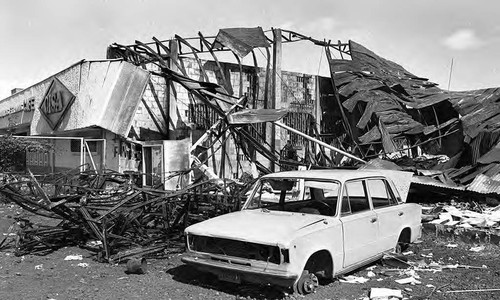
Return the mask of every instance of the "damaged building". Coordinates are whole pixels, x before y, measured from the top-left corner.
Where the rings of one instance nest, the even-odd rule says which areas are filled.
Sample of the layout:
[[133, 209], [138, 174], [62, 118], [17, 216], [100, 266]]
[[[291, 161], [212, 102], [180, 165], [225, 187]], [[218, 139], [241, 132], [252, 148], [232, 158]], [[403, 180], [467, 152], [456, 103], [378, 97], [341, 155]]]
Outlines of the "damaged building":
[[[0, 101], [0, 129], [2, 133], [43, 138], [55, 146], [51, 152], [27, 154], [26, 164], [32, 171], [53, 172], [76, 167], [140, 173], [143, 185], [177, 189], [192, 180], [191, 167], [196, 170], [194, 177], [203, 174], [213, 178], [239, 178], [245, 173], [257, 169], [261, 174], [299, 167], [327, 167], [352, 166], [377, 158], [391, 160], [401, 168], [434, 171], [420, 172], [425, 178], [415, 177], [415, 184], [463, 189], [486, 194], [497, 194], [500, 168], [499, 143], [499, 93], [497, 88], [461, 92], [445, 91], [427, 79], [414, 75], [399, 65], [379, 56], [355, 41], [333, 43], [316, 39], [285, 29], [264, 30], [257, 28], [222, 28], [216, 36], [176, 37], [169, 40], [136, 41], [133, 45], [112, 44], [108, 47], [106, 61], [82, 61], [37, 84]], [[306, 43], [323, 48], [330, 71], [330, 77], [281, 70], [283, 45], [288, 43]], [[251, 57], [254, 65], [243, 65], [244, 57]]]
[[[26, 152], [26, 174], [7, 174], [0, 185], [0, 194], [29, 212], [64, 221], [52, 228], [21, 228], [17, 254], [54, 249], [69, 242], [78, 243], [92, 239], [102, 243], [96, 250], [103, 260], [112, 262], [135, 256], [162, 253], [187, 225], [240, 209], [249, 189], [259, 176], [276, 171], [319, 168], [378, 168], [409, 171], [398, 177], [405, 180], [403, 200], [419, 192], [419, 203], [429, 197], [435, 203], [439, 194], [449, 197], [455, 194], [465, 201], [468, 196], [496, 199], [500, 193], [499, 90], [495, 89], [456, 92], [443, 90], [425, 78], [417, 76], [354, 41], [332, 43], [283, 29], [264, 30], [258, 27], [221, 29], [216, 36], [176, 37], [169, 40], [138, 41], [130, 45], [113, 44], [107, 48], [107, 59], [78, 62], [47, 78], [0, 101], [0, 134], [10, 134], [19, 138], [40, 140], [50, 145], [49, 149]], [[283, 44], [307, 43], [322, 50], [330, 71], [330, 77], [282, 70]], [[437, 221], [469, 222], [472, 215], [477, 224], [497, 224], [499, 220], [466, 212], [451, 211], [456, 215], [444, 214]], [[429, 219], [437, 218], [436, 208], [432, 208]]]

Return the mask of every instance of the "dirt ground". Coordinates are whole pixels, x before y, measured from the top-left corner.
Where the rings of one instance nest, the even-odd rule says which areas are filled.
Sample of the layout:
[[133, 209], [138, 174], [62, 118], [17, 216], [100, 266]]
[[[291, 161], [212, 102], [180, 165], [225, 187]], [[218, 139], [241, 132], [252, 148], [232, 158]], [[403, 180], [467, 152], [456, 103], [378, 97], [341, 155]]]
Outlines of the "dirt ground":
[[[167, 253], [164, 259], [148, 259], [148, 271], [142, 275], [125, 275], [125, 265], [113, 265], [97, 262], [92, 252], [76, 247], [65, 247], [44, 256], [30, 255], [15, 257], [12, 247], [0, 251], [0, 299], [201, 299], [362, 299], [367, 298], [372, 287], [382, 287], [402, 290], [405, 298], [413, 299], [500, 299], [500, 292], [482, 292], [448, 293], [454, 290], [500, 289], [500, 247], [486, 244], [484, 249], [477, 252], [470, 251], [470, 247], [479, 246], [435, 238], [434, 232], [428, 232], [423, 234], [422, 243], [411, 245], [408, 250], [414, 252], [405, 256], [409, 261], [436, 262], [442, 265], [466, 265], [485, 268], [464, 268], [446, 269], [437, 272], [425, 271], [417, 271], [421, 283], [414, 285], [396, 283], [395, 279], [408, 278], [405, 274], [399, 275], [399, 271], [380, 273], [388, 268], [380, 262], [371, 266], [374, 277], [367, 277], [369, 269], [365, 268], [356, 271], [349, 275], [362, 276], [370, 280], [365, 283], [343, 283], [338, 280], [323, 283], [316, 293], [306, 296], [292, 295], [272, 287], [245, 284], [239, 285], [221, 282], [210, 275], [201, 273], [181, 262], [182, 253], [175, 249]], [[21, 209], [13, 205], [0, 204], [0, 241], [4, 238], [15, 216], [30, 217]], [[82, 260], [78, 261], [64, 260], [65, 256], [82, 254]], [[446, 247], [450, 242], [458, 245], [454, 248]]]

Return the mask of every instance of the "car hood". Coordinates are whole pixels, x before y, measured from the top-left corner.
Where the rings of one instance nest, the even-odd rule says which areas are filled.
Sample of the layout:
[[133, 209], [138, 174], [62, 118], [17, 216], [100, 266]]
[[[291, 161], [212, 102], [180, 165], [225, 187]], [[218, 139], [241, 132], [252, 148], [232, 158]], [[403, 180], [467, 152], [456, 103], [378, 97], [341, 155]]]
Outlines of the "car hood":
[[312, 230], [316, 230], [326, 227], [332, 218], [319, 215], [274, 211], [256, 209], [254, 210], [245, 210], [227, 214], [204, 221], [188, 227], [185, 231], [189, 234], [208, 236], [272, 245], [288, 245], [294, 238]]

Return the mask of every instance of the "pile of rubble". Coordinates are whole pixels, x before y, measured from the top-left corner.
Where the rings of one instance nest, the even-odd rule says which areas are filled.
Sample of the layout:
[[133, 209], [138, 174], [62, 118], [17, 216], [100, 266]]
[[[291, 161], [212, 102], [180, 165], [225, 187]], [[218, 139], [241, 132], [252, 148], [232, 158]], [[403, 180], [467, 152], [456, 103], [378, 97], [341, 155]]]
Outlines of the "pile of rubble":
[[[29, 219], [17, 218], [17, 231], [15, 235], [16, 255], [28, 253], [44, 253], [72, 244], [88, 248], [97, 252], [98, 258], [102, 261], [117, 262], [131, 257], [160, 254], [168, 247], [174, 245], [183, 246], [182, 231], [189, 222], [199, 221], [238, 209], [246, 186], [232, 181], [198, 181], [178, 191], [166, 191], [154, 189], [142, 188], [134, 184], [132, 177], [112, 171], [101, 173], [80, 171], [36, 177], [32, 175], [7, 175], [0, 185], [0, 196], [34, 214], [53, 219], [55, 225], [49, 226], [50, 222], [45, 218], [42, 225], [35, 225]], [[0, 247], [7, 245], [10, 233], [1, 242]]]
[[475, 228], [486, 229], [500, 232], [500, 205], [495, 207], [490, 207], [476, 203], [459, 203], [453, 202], [448, 205], [439, 205], [427, 207], [423, 207], [423, 215], [424, 221], [427, 221], [432, 224], [440, 224], [449, 226], [453, 226], [465, 228]]

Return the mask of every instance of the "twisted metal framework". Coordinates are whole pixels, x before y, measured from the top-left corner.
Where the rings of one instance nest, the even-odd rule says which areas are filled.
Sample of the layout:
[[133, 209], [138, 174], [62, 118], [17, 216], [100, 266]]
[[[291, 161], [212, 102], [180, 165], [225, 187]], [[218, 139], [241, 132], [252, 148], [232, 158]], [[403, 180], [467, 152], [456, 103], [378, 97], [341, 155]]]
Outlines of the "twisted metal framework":
[[[153, 37], [151, 42], [146, 43], [138, 41], [131, 45], [122, 45], [115, 43], [108, 48], [108, 59], [122, 59], [149, 70], [151, 74], [165, 78], [167, 83], [167, 89], [174, 90], [174, 82], [178, 83], [188, 91], [189, 98], [192, 103], [201, 103], [216, 113], [220, 119], [225, 120], [225, 106], [235, 104], [239, 98], [246, 96], [242, 92], [243, 82], [243, 66], [240, 57], [227, 47], [217, 42], [215, 36], [205, 37], [200, 31], [198, 37], [184, 38], [178, 35], [169, 40], [163, 40]], [[211, 157], [214, 164], [214, 152], [219, 150], [214, 149], [216, 143], [231, 137], [249, 161], [254, 154], [253, 149], [269, 160], [272, 164], [282, 167], [283, 161], [280, 161], [280, 154], [267, 140], [262, 126], [251, 125], [235, 128], [222, 121], [216, 129], [212, 129], [207, 139], [210, 141], [207, 150], [211, 149], [212, 153], [206, 156], [205, 163]], [[288, 30], [281, 30], [281, 43], [291, 43], [301, 41], [308, 41], [320, 46], [329, 48], [345, 56], [350, 55], [348, 44], [339, 43], [333, 44], [329, 41], [322, 41]], [[229, 52], [233, 54], [238, 65], [240, 82], [238, 96], [234, 96], [229, 79], [225, 76], [221, 63], [216, 54], [220, 52]], [[199, 54], [203, 53], [210, 53], [222, 80], [221, 86], [210, 86], [207, 74]], [[180, 58], [188, 56], [194, 58], [199, 65], [201, 81], [193, 82]], [[267, 60], [264, 97], [263, 101], [264, 107], [268, 107], [268, 96], [271, 82], [270, 77], [270, 63], [272, 58], [269, 49], [266, 48]], [[321, 146], [319, 156], [309, 154], [303, 164], [321, 165], [331, 161]], [[168, 124], [168, 107], [162, 106], [154, 91], [154, 87], [151, 83], [149, 86], [162, 114], [163, 123]], [[248, 99], [237, 108], [256, 108], [257, 94], [254, 99]], [[256, 161], [258, 168], [265, 173], [272, 171], [263, 164]], [[223, 152], [221, 157], [228, 157], [224, 142], [219, 147]], [[255, 71], [259, 68], [254, 50], [252, 50]], [[160, 119], [146, 106], [148, 112], [153, 120]], [[274, 35], [268, 33], [266, 37], [269, 42], [274, 43]], [[236, 166], [242, 165], [239, 160], [241, 155], [237, 155]], [[161, 133], [160, 121], [156, 121], [158, 129]], [[221, 165], [219, 175], [223, 177]], [[229, 135], [223, 134], [229, 128]], [[314, 133], [319, 139], [319, 131]], [[305, 147], [310, 151], [314, 147]], [[297, 162], [284, 162], [288, 163], [297, 164]], [[224, 164], [223, 158], [220, 164]], [[143, 104], [147, 105], [144, 100]]]

